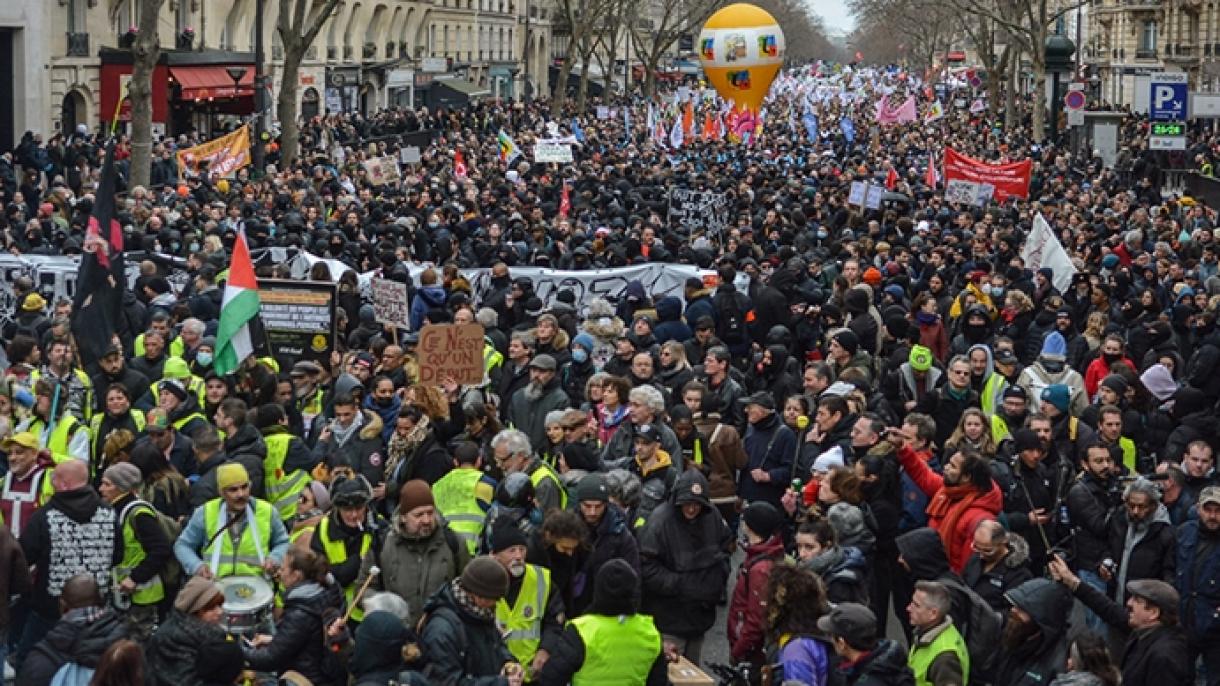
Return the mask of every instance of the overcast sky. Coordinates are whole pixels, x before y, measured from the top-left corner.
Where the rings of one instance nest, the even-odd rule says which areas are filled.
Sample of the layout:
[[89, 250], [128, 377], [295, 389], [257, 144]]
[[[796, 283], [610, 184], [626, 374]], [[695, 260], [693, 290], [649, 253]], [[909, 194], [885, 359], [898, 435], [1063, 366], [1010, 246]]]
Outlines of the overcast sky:
[[822, 19], [826, 28], [830, 34], [847, 34], [854, 28], [854, 21], [846, 2], [839, 0], [806, 0], [812, 8]]

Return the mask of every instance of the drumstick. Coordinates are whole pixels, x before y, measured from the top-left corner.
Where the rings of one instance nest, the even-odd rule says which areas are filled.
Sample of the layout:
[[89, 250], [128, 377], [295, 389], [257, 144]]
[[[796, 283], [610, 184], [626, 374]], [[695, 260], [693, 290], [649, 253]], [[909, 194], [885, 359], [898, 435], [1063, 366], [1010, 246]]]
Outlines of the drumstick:
[[376, 566], [372, 566], [369, 571], [369, 575], [358, 591], [352, 602], [349, 606], [343, 618], [343, 622], [345, 625], [350, 618], [354, 610], [359, 604], [374, 578], [379, 575], [380, 569]]

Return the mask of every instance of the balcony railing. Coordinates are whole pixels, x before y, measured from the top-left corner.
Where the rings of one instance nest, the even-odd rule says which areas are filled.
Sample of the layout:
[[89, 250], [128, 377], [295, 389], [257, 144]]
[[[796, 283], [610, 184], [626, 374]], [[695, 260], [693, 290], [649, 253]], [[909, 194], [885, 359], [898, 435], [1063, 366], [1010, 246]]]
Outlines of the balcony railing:
[[89, 33], [72, 33], [70, 32], [66, 34], [67, 38], [67, 56], [74, 57], [89, 57]]
[[1157, 51], [1154, 49], [1137, 49], [1135, 52], [1135, 59], [1157, 59]]

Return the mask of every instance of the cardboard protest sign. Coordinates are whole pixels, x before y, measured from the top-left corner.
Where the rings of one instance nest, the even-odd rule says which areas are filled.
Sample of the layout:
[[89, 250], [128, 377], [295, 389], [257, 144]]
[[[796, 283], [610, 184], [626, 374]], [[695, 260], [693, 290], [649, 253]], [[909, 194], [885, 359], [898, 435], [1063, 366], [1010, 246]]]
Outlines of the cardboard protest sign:
[[370, 283], [373, 305], [376, 321], [382, 324], [398, 327], [407, 327], [409, 320], [409, 304], [406, 284], [386, 279], [374, 278]]
[[451, 377], [460, 385], [478, 385], [482, 383], [485, 375], [483, 353], [483, 327], [478, 324], [425, 325], [420, 332], [417, 353], [420, 371], [418, 376], [421, 384], [440, 385], [444, 379]]

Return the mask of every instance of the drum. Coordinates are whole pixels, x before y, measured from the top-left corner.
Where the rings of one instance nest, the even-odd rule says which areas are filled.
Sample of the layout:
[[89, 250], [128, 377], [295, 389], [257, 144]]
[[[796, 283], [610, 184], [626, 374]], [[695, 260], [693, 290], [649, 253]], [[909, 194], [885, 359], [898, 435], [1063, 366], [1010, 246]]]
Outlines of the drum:
[[222, 625], [228, 634], [254, 634], [270, 622], [274, 592], [270, 583], [261, 577], [247, 576], [233, 576], [220, 579], [216, 582], [221, 586], [224, 596]]

